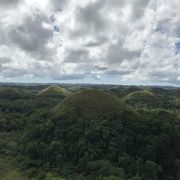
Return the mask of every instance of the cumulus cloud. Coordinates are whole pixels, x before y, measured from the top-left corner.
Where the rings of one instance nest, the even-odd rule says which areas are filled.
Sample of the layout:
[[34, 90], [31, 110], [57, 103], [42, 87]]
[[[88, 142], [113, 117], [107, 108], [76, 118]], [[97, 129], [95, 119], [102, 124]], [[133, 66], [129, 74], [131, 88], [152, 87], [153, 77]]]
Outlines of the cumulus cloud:
[[51, 2], [52, 6], [55, 11], [63, 11], [64, 8], [69, 4], [70, 0], [60, 0], [62, 1], [56, 0], [51, 0]]
[[0, 63], [2, 64], [6, 64], [11, 62], [13, 60], [7, 57], [0, 57]]
[[0, 3], [1, 7], [7, 7], [5, 8], [10, 7], [11, 7], [18, 4], [18, 2], [19, 4], [21, 0], [1, 0]]
[[130, 81], [135, 82], [141, 81], [164, 82], [180, 84], [180, 53], [179, 49], [180, 37], [180, 4], [179, 0], [168, 0], [165, 2], [162, 0], [90, 0], [83, 1], [71, 0], [45, 0], [41, 1], [29, 0], [2, 0], [0, 3], [1, 10], [0, 15], [0, 77], [10, 78], [15, 77], [22, 77], [34, 79], [47, 77], [53, 80], [82, 80], [91, 77], [92, 83], [94, 78], [100, 82], [103, 77], [112, 76], [122, 82]]
[[48, 41], [52, 38], [53, 34], [53, 30], [48, 21], [48, 17], [42, 14], [35, 13], [31, 16], [29, 16], [25, 17], [24, 21], [19, 25], [11, 28], [9, 32], [9, 37], [12, 41], [14, 45], [16, 45], [20, 48], [28, 53], [39, 56], [40, 54], [40, 58], [42, 57], [46, 57], [50, 51], [47, 46]]

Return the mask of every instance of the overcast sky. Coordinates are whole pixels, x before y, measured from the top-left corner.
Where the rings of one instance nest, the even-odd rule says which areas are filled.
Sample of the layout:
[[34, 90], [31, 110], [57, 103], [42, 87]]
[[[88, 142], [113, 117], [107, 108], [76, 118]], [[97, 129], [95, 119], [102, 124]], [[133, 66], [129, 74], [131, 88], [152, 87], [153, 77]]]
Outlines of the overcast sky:
[[180, 85], [180, 0], [0, 0], [0, 81], [7, 82], [43, 82], [104, 83], [127, 84], [133, 84]]

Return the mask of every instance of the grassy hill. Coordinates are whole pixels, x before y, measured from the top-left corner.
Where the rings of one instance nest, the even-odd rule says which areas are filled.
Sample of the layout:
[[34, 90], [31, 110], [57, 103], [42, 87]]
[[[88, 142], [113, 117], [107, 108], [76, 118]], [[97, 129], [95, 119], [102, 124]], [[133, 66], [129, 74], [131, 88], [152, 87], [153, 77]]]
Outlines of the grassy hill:
[[156, 108], [159, 103], [160, 103], [158, 97], [153, 94], [153, 93], [146, 90], [142, 91], [137, 91], [130, 93], [122, 99], [130, 105], [135, 107], [138, 108]]
[[130, 93], [137, 91], [141, 91], [144, 90], [140, 88], [135, 86], [129, 86], [131, 87], [128, 86], [126, 87], [115, 87], [108, 89], [108, 92], [118, 97], [123, 97], [129, 94]]
[[122, 95], [125, 96], [131, 93], [135, 92], [139, 91], [137, 92], [142, 91], [143, 91], [141, 88], [134, 86], [130, 87], [128, 87], [123, 90]]
[[113, 115], [114, 114], [125, 112], [129, 113], [134, 112], [126, 104], [120, 101], [120, 99], [106, 92], [99, 90], [89, 89], [85, 89], [75, 93], [58, 104], [53, 110], [53, 114], [56, 116], [60, 116], [66, 114], [66, 115], [79, 116], [84, 117], [90, 119], [96, 119], [100, 118], [109, 117]]
[[[98, 175], [101, 180], [100, 174], [101, 168], [106, 170], [104, 171], [102, 176], [107, 176], [107, 179], [110, 179], [109, 174], [111, 174], [115, 177], [124, 178], [124, 173], [121, 168], [115, 167], [111, 163], [112, 159], [116, 158], [117, 154], [116, 153], [117, 149], [124, 149], [124, 140], [129, 132], [128, 128], [133, 127], [135, 122], [139, 122], [140, 115], [133, 110], [118, 98], [102, 90], [88, 89], [84, 89], [69, 96], [52, 109], [52, 111], [48, 118], [48, 124], [51, 124], [46, 129], [49, 133], [50, 141], [48, 147], [50, 151], [52, 150], [56, 153], [51, 153], [50, 152], [51, 166], [59, 168], [64, 172], [68, 171], [74, 173], [78, 171], [83, 172], [83, 179], [87, 179], [84, 176], [88, 176], [88, 179], [97, 179]], [[33, 135], [31, 140], [32, 142], [34, 137]], [[74, 177], [78, 174], [73, 174]], [[41, 153], [38, 158], [42, 156]], [[31, 134], [31, 128], [29, 134]], [[110, 157], [107, 159], [104, 157]], [[97, 169], [97, 172], [93, 172]], [[29, 139], [26, 143], [28, 143]]]
[[146, 90], [142, 91], [136, 91], [128, 94], [125, 98], [126, 99], [132, 99], [141, 97], [142, 98], [152, 98], [156, 96], [153, 94], [153, 93]]
[[173, 94], [172, 93], [172, 92], [166, 89], [158, 87], [148, 87], [145, 89], [155, 94], [160, 95], [165, 95], [165, 96]]
[[136, 91], [132, 93], [130, 93], [124, 97], [123, 98], [124, 101], [132, 107], [136, 109], [150, 110], [159, 108], [166, 109], [172, 109], [170, 108], [174, 106], [173, 105], [170, 99], [165, 97], [161, 95], [155, 94], [154, 93], [147, 90], [143, 90], [139, 91]]
[[12, 88], [1, 88], [0, 91], [0, 98], [15, 98], [19, 97], [19, 94], [17, 90]]
[[64, 88], [59, 86], [51, 86], [41, 91], [38, 95], [41, 96], [64, 96], [65, 97], [70, 95], [70, 92]]

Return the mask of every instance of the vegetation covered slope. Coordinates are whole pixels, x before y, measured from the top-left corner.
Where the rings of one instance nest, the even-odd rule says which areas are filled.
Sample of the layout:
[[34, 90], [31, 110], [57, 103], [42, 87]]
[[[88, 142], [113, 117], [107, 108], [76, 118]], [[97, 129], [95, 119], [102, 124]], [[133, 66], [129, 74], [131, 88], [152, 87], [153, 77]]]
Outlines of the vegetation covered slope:
[[0, 179], [3, 180], [28, 180], [28, 178], [24, 176], [20, 170], [13, 165], [12, 165], [10, 161], [2, 159], [1, 157], [0, 159]]
[[[175, 99], [179, 97], [174, 94], [171, 97], [170, 93], [161, 95], [165, 99], [171, 99], [173, 104], [173, 109], [158, 110], [155, 102], [151, 108], [145, 108], [137, 113], [135, 112], [136, 106], [131, 106], [131, 108], [112, 95], [99, 90], [86, 89], [73, 94], [60, 102], [63, 98], [55, 96], [51, 97], [40, 97], [35, 95], [35, 93], [30, 93], [29, 96], [22, 96], [18, 99], [4, 98], [0, 98], [0, 154], [16, 161], [18, 165], [28, 175], [33, 179], [42, 180], [65, 179], [79, 180], [84, 179], [91, 180], [93, 179], [102, 180], [180, 180], [180, 120], [176, 115], [179, 110], [179, 106]], [[38, 92], [43, 86], [23, 86], [14, 89], [21, 89], [23, 94], [27, 87], [29, 92]], [[3, 174], [1, 177], [7, 177], [12, 174], [11, 170], [5, 171], [2, 169]], [[122, 92], [126, 87], [119, 86], [119, 91]], [[100, 89], [112, 89], [100, 85]], [[160, 98], [155, 94], [156, 99]]]
[[131, 86], [133, 87], [128, 87], [124, 89], [122, 93], [123, 95], [124, 96], [125, 96], [131, 93], [139, 91], [137, 92], [139, 92], [143, 90], [143, 89], [140, 88], [135, 86]]
[[124, 112], [131, 113], [134, 111], [124, 103], [120, 101], [120, 99], [110, 94], [100, 90], [89, 89], [85, 89], [73, 94], [73, 95], [67, 98], [57, 105], [53, 110], [53, 114], [57, 117], [63, 115], [74, 116], [78, 116], [82, 118], [95, 119], [100, 119], [112, 116], [112, 115]]
[[66, 97], [70, 95], [70, 92], [64, 88], [59, 86], [51, 86], [41, 91], [38, 95], [41, 96], [62, 96]]
[[[103, 91], [88, 89], [82, 90], [65, 99], [51, 111], [50, 115], [46, 114], [35, 115], [29, 119], [27, 130], [20, 142], [20, 147], [24, 147], [19, 150], [25, 158], [24, 162], [29, 161], [33, 162], [36, 169], [45, 168], [49, 170], [59, 172], [62, 176], [73, 179], [80, 177], [86, 179], [125, 179], [158, 180], [162, 179], [167, 180], [172, 179], [177, 180], [179, 168], [179, 158], [180, 146], [177, 144], [180, 139], [178, 120], [174, 114], [163, 111], [142, 112], [141, 116], [131, 109], [117, 98]], [[54, 115], [52, 118], [52, 112]]]
[[135, 86], [129, 86], [131, 87], [128, 86], [126, 87], [115, 87], [108, 89], [108, 93], [109, 92], [114, 95], [118, 97], [123, 97], [129, 94], [130, 93], [137, 91], [141, 91], [144, 90], [140, 88]]
[[17, 90], [12, 88], [1, 88], [0, 91], [0, 98], [7, 98], [11, 99], [12, 97], [12, 99], [20, 97], [19, 96], [19, 94]]
[[170, 102], [165, 97], [159, 96], [156, 95], [151, 92], [147, 91], [148, 90], [145, 90], [141, 91], [136, 91], [132, 93], [129, 94], [122, 99], [129, 104], [131, 106], [132, 106], [137, 109], [149, 109], [149, 110], [157, 108], [165, 108], [169, 106], [170, 104]]

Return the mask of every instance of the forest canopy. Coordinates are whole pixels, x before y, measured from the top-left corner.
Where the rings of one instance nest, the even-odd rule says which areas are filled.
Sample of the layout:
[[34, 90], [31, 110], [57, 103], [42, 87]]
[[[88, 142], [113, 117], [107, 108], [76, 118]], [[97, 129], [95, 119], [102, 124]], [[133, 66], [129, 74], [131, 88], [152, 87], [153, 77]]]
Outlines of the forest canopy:
[[[179, 97], [178, 90], [173, 88], [160, 90], [139, 87], [117, 86], [78, 86], [78, 88], [71, 85], [61, 87], [55, 86], [56, 92], [67, 92], [66, 95], [55, 94], [46, 96], [38, 94], [54, 89], [48, 85], [35, 85], [29, 86], [15, 85], [13, 86], [3, 86], [0, 91], [0, 151], [2, 159], [6, 159], [19, 168], [20, 171], [29, 179], [69, 179], [125, 180], [178, 180], [180, 177], [180, 125], [179, 106], [178, 101]], [[0, 170], [4, 167], [0, 164]]]

